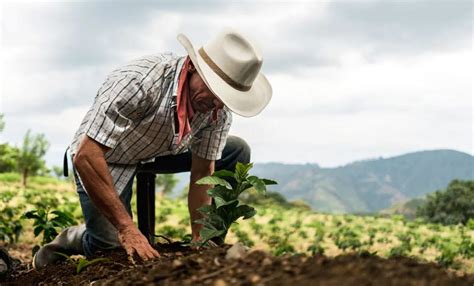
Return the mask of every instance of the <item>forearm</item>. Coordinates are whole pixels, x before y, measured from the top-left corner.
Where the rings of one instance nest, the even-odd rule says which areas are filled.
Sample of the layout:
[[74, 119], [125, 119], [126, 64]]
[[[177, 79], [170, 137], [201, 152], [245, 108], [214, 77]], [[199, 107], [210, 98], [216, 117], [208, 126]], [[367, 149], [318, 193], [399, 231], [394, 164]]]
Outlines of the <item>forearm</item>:
[[191, 178], [191, 182], [188, 195], [188, 207], [190, 215], [191, 223], [192, 233], [194, 237], [198, 235], [202, 225], [194, 223], [198, 219], [202, 218], [202, 216], [197, 209], [202, 206], [211, 204], [211, 199], [207, 193], [210, 187], [209, 185], [201, 185], [195, 184], [196, 179]]
[[214, 173], [215, 163], [213, 160], [208, 160], [201, 158], [193, 153], [191, 171], [190, 186], [188, 196], [188, 206], [190, 215], [192, 232], [193, 238], [195, 240], [199, 239], [199, 232], [203, 225], [194, 223], [198, 219], [202, 218], [202, 216], [197, 209], [204, 205], [211, 205], [211, 199], [208, 195], [207, 192], [211, 186], [209, 185], [199, 185], [195, 182], [202, 178], [210, 175]]
[[100, 212], [120, 231], [130, 225], [133, 225], [133, 221], [126, 210], [115, 189], [111, 175], [104, 157], [99, 153], [94, 153], [83, 155], [77, 153], [74, 159], [74, 166], [79, 174], [90, 199]]

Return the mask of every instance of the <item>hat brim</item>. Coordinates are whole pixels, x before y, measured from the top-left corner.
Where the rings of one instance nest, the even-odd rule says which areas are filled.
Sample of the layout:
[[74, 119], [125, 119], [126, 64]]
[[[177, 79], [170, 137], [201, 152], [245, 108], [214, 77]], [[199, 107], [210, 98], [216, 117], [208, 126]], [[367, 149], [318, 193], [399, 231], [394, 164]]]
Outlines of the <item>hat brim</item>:
[[186, 50], [197, 71], [207, 86], [229, 109], [235, 113], [245, 117], [251, 117], [260, 113], [268, 104], [272, 96], [272, 89], [270, 84], [266, 77], [261, 72], [255, 79], [250, 90], [246, 91], [240, 91], [231, 86], [212, 70], [202, 58], [194, 47], [189, 39], [184, 34], [180, 34], [176, 37]]

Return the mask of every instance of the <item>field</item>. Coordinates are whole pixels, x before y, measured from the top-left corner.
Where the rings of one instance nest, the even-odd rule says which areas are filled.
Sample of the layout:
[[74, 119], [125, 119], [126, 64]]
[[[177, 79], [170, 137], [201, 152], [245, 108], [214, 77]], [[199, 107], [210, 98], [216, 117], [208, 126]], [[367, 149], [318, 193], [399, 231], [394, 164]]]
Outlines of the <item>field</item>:
[[[236, 264], [225, 259], [226, 247], [207, 250], [191, 250], [176, 244], [170, 245], [159, 239], [162, 258], [158, 263], [131, 266], [120, 251], [104, 255], [113, 258], [111, 262], [98, 263], [78, 274], [74, 273], [72, 264], [64, 263], [39, 272], [29, 270], [32, 248], [41, 243], [41, 237], [34, 237], [31, 219], [19, 219], [26, 211], [45, 208], [70, 212], [78, 224], [81, 220], [81, 212], [72, 183], [44, 177], [33, 178], [26, 189], [21, 186], [19, 177], [15, 174], [0, 174], [0, 237], [10, 254], [20, 259], [22, 263], [15, 275], [16, 281], [48, 281], [53, 284], [62, 281], [74, 282], [107, 281], [113, 284], [119, 281], [134, 281], [134, 274], [152, 281], [158, 276], [164, 284], [206, 284], [213, 283], [262, 284], [287, 281], [300, 281], [302, 285], [310, 285], [311, 279], [322, 279], [327, 276], [330, 281], [343, 283], [333, 277], [346, 278], [349, 274], [364, 280], [353, 281], [376, 281], [370, 271], [381, 271], [379, 278], [394, 281], [438, 281], [439, 285], [472, 285], [474, 280], [474, 224], [451, 226], [426, 223], [420, 220], [409, 221], [400, 216], [388, 218], [368, 216], [318, 214], [303, 207], [274, 204], [268, 202], [255, 205], [258, 214], [253, 218], [234, 225], [228, 235], [226, 243], [233, 244], [238, 241], [250, 248], [250, 253], [238, 263], [244, 274], [234, 271]], [[156, 233], [175, 241], [182, 241], [189, 231], [189, 218], [186, 201], [182, 199], [158, 198], [156, 206]], [[106, 274], [99, 277], [90, 275], [98, 271]], [[19, 233], [18, 224], [23, 228]]]

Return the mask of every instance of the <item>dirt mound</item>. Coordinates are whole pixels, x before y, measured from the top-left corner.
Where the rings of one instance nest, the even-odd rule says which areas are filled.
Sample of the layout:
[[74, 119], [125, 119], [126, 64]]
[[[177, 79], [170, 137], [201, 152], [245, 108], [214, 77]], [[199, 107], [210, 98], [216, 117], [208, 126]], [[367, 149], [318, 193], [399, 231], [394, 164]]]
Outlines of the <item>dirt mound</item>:
[[381, 285], [474, 285], [474, 275], [457, 276], [432, 263], [423, 264], [409, 258], [386, 259], [372, 256], [364, 257], [353, 255], [346, 255], [330, 258], [323, 256], [289, 256], [275, 257], [260, 251], [252, 251], [242, 258], [235, 260], [226, 260], [226, 253], [229, 246], [204, 250], [192, 250], [180, 246], [156, 245], [162, 256], [159, 260], [135, 265], [128, 261], [124, 252], [116, 251], [100, 255], [111, 260], [90, 266], [77, 275], [75, 267], [71, 262], [62, 262], [39, 271], [27, 269], [27, 265], [22, 265], [10, 279], [0, 284], [4, 285], [30, 285], [34, 284], [51, 285], [88, 285], [92, 282], [96, 285], [211, 285], [218, 286], [235, 285]]

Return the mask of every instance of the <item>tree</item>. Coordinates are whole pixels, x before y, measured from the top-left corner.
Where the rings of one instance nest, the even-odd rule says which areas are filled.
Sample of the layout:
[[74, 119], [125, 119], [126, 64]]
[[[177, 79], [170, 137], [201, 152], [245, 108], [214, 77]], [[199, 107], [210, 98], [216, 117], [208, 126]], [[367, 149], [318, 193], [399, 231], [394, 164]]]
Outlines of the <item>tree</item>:
[[[8, 172], [12, 172], [16, 170], [17, 168], [17, 160], [19, 152], [19, 149], [15, 147], [11, 146], [7, 143], [2, 143], [4, 144], [0, 144], [0, 173]], [[3, 114], [0, 114], [0, 131], [1, 133], [4, 129], [5, 125], [4, 116]]]
[[162, 196], [163, 196], [172, 192], [172, 191], [178, 182], [179, 181], [174, 174], [160, 174], [156, 176], [156, 184], [158, 191], [159, 189]]
[[36, 175], [38, 172], [46, 169], [45, 161], [42, 159], [46, 152], [49, 147], [49, 144], [45, 138], [44, 134], [32, 135], [30, 130], [28, 130], [24, 138], [23, 145], [20, 149], [18, 160], [18, 169], [22, 176], [22, 180], [23, 186], [27, 186], [27, 177], [32, 175]]
[[469, 220], [474, 218], [474, 181], [469, 181], [453, 180], [449, 185], [446, 190], [439, 190], [432, 194], [429, 194], [425, 203], [417, 209], [417, 216], [422, 217], [433, 223], [450, 224], [456, 224], [460, 223], [465, 225]]
[[63, 175], [63, 167], [59, 166], [53, 166], [51, 171], [52, 171], [53, 174], [56, 178], [61, 179], [62, 179]]
[[4, 144], [0, 144], [0, 173], [11, 172], [13, 172], [17, 170], [17, 162], [19, 155], [20, 151], [18, 148], [8, 145], [10, 144], [5, 143]]

